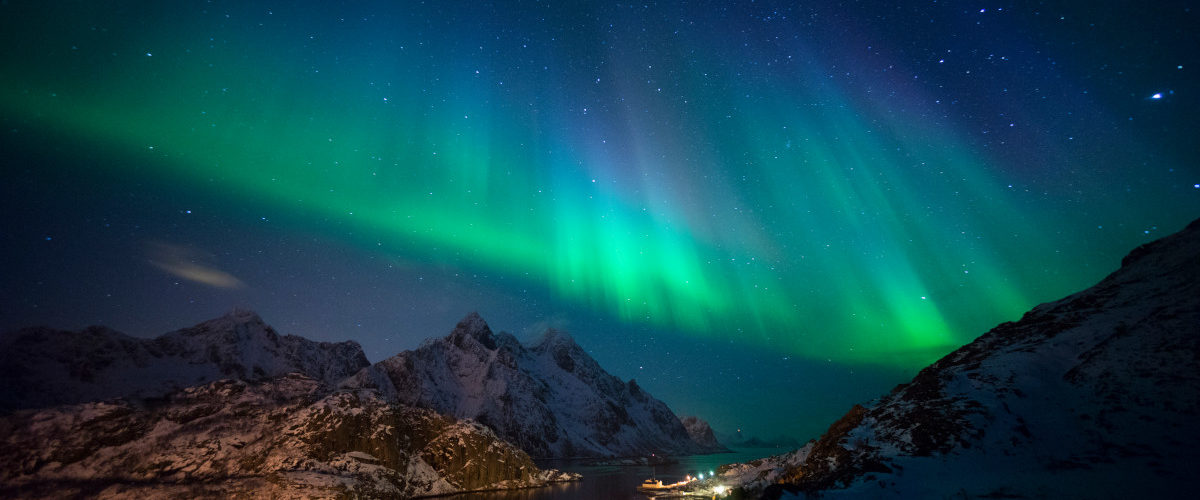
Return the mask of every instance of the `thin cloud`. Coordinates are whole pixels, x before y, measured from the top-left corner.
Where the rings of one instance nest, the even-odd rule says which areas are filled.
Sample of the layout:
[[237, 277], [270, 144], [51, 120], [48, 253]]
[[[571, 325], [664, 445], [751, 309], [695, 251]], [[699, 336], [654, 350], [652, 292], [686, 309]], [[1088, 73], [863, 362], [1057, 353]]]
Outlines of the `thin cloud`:
[[570, 328], [570, 321], [566, 314], [561, 313], [547, 317], [528, 326], [523, 331], [524, 338], [535, 339], [540, 338], [548, 329], [552, 329], [569, 332]]
[[163, 242], [152, 241], [148, 243], [149, 263], [155, 267], [179, 278], [201, 284], [218, 288], [232, 289], [245, 288], [245, 283], [231, 274], [217, 268], [208, 261], [212, 260], [212, 256], [192, 248]]

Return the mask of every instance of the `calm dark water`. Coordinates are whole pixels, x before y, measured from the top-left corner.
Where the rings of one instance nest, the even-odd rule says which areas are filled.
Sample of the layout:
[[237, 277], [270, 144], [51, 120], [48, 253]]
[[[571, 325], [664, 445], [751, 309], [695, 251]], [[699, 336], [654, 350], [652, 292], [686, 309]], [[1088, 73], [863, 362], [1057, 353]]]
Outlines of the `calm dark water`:
[[636, 487], [646, 479], [653, 476], [667, 483], [674, 482], [689, 474], [693, 475], [702, 471], [706, 476], [720, 465], [737, 462], [743, 462], [791, 451], [777, 448], [760, 448], [756, 449], [739, 449], [731, 453], [677, 457], [678, 464], [653, 466], [582, 466], [583, 461], [545, 460], [536, 462], [541, 467], [548, 467], [583, 474], [583, 481], [559, 484], [543, 488], [498, 492], [472, 493], [446, 497], [455, 500], [565, 500], [569, 499], [646, 500], [648, 496], [637, 491]]

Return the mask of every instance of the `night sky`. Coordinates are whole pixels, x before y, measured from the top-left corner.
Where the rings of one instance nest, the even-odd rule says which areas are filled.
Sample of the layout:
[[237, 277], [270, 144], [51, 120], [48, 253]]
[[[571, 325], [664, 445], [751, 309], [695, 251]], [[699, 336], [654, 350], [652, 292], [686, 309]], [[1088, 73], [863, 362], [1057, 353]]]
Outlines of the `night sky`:
[[546, 326], [564, 327], [612, 374], [637, 381], [678, 413], [707, 417], [718, 432], [815, 437], [852, 404], [880, 395], [939, 357], [1031, 307], [1089, 286], [1116, 268], [1127, 250], [1181, 228], [1200, 213], [1197, 13], [1184, 2], [745, 2], [501, 2], [13, 1], [0, 1], [1, 327], [106, 325], [136, 336], [155, 336], [242, 307], [254, 309], [278, 330], [319, 340], [357, 340], [373, 362], [447, 333], [466, 312], [477, 311], [494, 327], [530, 341]]

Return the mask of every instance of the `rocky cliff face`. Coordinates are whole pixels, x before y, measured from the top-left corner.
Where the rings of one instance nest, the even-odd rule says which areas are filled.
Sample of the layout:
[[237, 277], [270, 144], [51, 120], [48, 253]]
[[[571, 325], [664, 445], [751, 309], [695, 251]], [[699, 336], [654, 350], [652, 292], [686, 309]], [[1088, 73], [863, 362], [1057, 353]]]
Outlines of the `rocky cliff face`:
[[687, 454], [718, 451], [693, 442], [682, 424], [666, 405], [641, 390], [634, 381], [623, 382], [607, 373], [565, 332], [551, 330], [528, 348], [506, 333], [495, 335], [481, 317], [473, 313], [464, 318], [447, 337], [430, 341], [417, 350], [403, 352], [360, 372], [347, 385], [351, 387], [375, 387], [394, 400], [462, 418], [473, 418], [495, 430], [500, 436], [537, 457], [602, 457], [659, 454]]
[[716, 438], [709, 424], [704, 420], [695, 416], [685, 416], [680, 419], [692, 440], [698, 444], [708, 449], [729, 451]]
[[[822, 497], [853, 496], [1023, 498], [1031, 497], [1108, 498], [1139, 497], [1170, 498], [1190, 496], [1196, 463], [1200, 463], [1200, 355], [1200, 224], [1198, 220], [1181, 232], [1135, 249], [1123, 260], [1121, 268], [1091, 288], [1058, 301], [1037, 306], [1018, 321], [1001, 325], [921, 371], [914, 379], [868, 405], [855, 407], [807, 450], [802, 460], [775, 457], [772, 481], [783, 484], [768, 489], [768, 496], [821, 491]], [[746, 467], [726, 468], [731, 478]]]
[[483, 425], [439, 415], [429, 410], [393, 405], [371, 390], [326, 392], [320, 382], [299, 373], [253, 383], [237, 380], [224, 380], [179, 391], [162, 400], [141, 403], [122, 400], [77, 404], [50, 409], [20, 411], [0, 418], [0, 496], [7, 498], [61, 498], [79, 496], [106, 498], [309, 497], [405, 498], [475, 490], [534, 486], [571, 478], [553, 471], [539, 471], [524, 452], [502, 441]]
[[151, 339], [135, 338], [110, 329], [95, 326], [76, 332], [39, 328], [28, 328], [0, 336], [0, 394], [0, 411], [24, 408], [38, 408], [125, 396], [156, 397], [181, 388], [227, 378], [254, 380], [298, 372], [332, 385], [369, 365], [360, 345], [351, 341], [337, 343], [317, 342], [291, 335], [280, 335], [253, 312], [236, 310], [225, 316]]

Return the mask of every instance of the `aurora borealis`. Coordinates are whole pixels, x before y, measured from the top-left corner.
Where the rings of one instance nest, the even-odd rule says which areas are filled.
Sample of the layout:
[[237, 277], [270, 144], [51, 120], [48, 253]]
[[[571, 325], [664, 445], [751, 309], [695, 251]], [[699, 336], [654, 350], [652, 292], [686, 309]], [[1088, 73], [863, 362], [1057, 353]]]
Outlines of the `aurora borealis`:
[[[723, 432], [742, 425], [762, 436], [792, 432], [806, 438], [851, 403], [880, 394], [913, 371], [1031, 307], [1090, 285], [1112, 270], [1127, 250], [1181, 227], [1200, 212], [1196, 103], [1196, 17], [1184, 4], [1125, 5], [922, 2], [898, 7], [889, 3], [703, 2], [673, 3], [543, 2], [9, 2], [0, 5], [0, 120], [4, 121], [5, 239], [4, 328], [44, 322], [68, 328], [101, 322], [133, 334], [152, 335], [220, 314], [235, 305], [254, 308], [282, 331], [326, 340], [357, 339], [373, 362], [446, 331], [467, 311], [478, 310], [499, 329], [520, 330], [538, 322], [562, 323], [616, 376], [633, 378], [681, 413], [699, 413]], [[770, 404], [784, 404], [778, 416], [752, 415]]]

